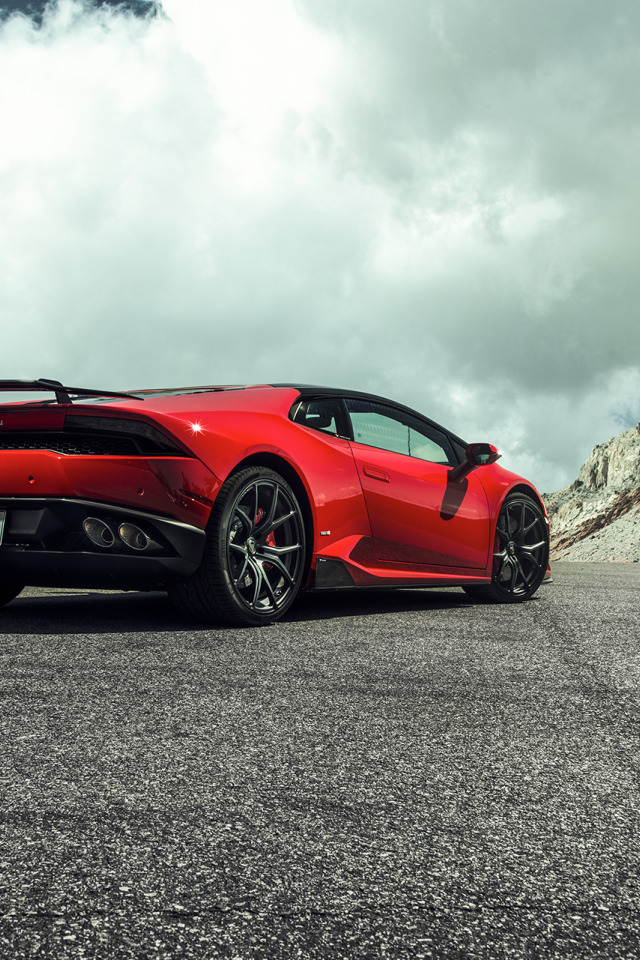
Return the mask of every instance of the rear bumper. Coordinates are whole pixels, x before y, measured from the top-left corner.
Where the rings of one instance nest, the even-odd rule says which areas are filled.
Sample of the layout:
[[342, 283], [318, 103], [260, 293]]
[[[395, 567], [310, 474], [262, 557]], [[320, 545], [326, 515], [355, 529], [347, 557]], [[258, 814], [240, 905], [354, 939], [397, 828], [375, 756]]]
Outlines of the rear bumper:
[[[202, 529], [177, 520], [109, 503], [83, 499], [0, 497], [0, 510], [5, 514], [0, 552], [0, 577], [25, 585], [136, 589], [157, 587], [176, 576], [190, 576], [200, 565], [206, 536]], [[83, 528], [83, 521], [93, 517], [106, 524], [113, 533], [113, 544], [102, 547], [92, 543]], [[133, 524], [147, 535], [148, 543], [144, 549], [135, 549], [124, 542], [117, 531], [122, 523]]]

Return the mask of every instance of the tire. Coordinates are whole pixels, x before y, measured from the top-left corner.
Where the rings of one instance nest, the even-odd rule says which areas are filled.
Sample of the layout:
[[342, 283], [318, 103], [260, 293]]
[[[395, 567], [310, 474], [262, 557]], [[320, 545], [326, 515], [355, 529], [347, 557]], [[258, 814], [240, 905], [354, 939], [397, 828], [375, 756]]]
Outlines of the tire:
[[527, 494], [515, 493], [507, 497], [502, 506], [498, 517], [494, 545], [492, 579], [489, 585], [473, 585], [463, 588], [472, 599], [485, 602], [514, 603], [528, 600], [535, 594], [543, 579], [547, 569], [549, 552], [549, 530], [543, 511], [537, 502]]
[[200, 621], [236, 625], [266, 625], [277, 621], [288, 611], [301, 587], [305, 571], [306, 548], [305, 529], [302, 513], [294, 492], [284, 478], [274, 471], [263, 467], [249, 467], [231, 476], [222, 487], [216, 499], [208, 525], [203, 559], [199, 568], [191, 577], [173, 582], [168, 588], [171, 598], [180, 611]]
[[18, 596], [23, 589], [23, 585], [13, 584], [9, 582], [8, 583], [0, 584], [0, 607], [10, 602]]

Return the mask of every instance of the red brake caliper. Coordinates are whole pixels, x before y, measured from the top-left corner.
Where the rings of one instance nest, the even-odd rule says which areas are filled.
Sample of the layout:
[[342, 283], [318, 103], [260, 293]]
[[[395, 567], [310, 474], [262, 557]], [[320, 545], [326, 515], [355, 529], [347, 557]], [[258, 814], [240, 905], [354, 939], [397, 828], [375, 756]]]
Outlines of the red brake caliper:
[[[265, 541], [266, 544], [271, 547], [276, 547], [275, 535], [272, 530], [267, 537]], [[265, 514], [264, 509], [260, 507], [256, 515], [255, 520], [256, 525], [264, 518]], [[272, 569], [272, 565], [265, 562], [264, 567], [266, 569]]]

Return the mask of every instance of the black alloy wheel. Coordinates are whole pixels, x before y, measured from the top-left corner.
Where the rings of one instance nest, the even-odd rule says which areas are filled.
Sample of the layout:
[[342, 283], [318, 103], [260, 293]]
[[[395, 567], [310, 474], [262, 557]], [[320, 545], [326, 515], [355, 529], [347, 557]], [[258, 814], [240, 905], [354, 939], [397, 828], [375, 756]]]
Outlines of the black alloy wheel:
[[302, 584], [306, 566], [306, 542], [303, 516], [294, 492], [284, 478], [274, 471], [263, 467], [249, 467], [230, 477], [218, 494], [208, 526], [204, 556], [200, 567], [192, 577], [174, 583], [170, 589], [172, 597], [182, 611], [201, 620], [240, 625], [258, 625], [272, 623], [280, 619], [292, 604]]
[[22, 584], [18, 585], [10, 582], [6, 582], [0, 585], [0, 606], [7, 604], [19, 595], [23, 588]]
[[492, 579], [491, 584], [465, 587], [465, 591], [474, 599], [506, 603], [520, 602], [528, 599], [536, 592], [542, 581], [547, 569], [549, 553], [549, 533], [547, 521], [539, 504], [525, 494], [516, 493], [507, 497], [499, 513], [494, 543]]
[[232, 501], [224, 531], [226, 550], [225, 564], [235, 596], [249, 615], [270, 618], [288, 608], [299, 588], [304, 564], [305, 550], [304, 526], [299, 506], [291, 489], [280, 476], [272, 472], [260, 471], [257, 476], [252, 476]]

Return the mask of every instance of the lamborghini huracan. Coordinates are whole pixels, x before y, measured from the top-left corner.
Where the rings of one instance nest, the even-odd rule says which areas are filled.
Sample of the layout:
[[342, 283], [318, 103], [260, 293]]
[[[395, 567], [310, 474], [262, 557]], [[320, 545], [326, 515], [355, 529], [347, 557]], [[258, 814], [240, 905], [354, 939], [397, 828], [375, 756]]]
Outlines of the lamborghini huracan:
[[198, 387], [115, 392], [65, 386], [55, 380], [0, 380], [7, 402], [0, 403], [0, 604], [8, 603], [26, 586], [119, 589], [166, 589], [181, 613], [205, 622], [239, 625], [269, 624], [284, 616], [301, 590], [327, 591], [371, 587], [462, 587], [473, 600], [512, 603], [529, 600], [548, 576], [549, 530], [544, 504], [532, 483], [498, 465], [499, 449], [488, 443], [466, 443], [441, 425], [401, 404], [362, 392], [292, 384]]

